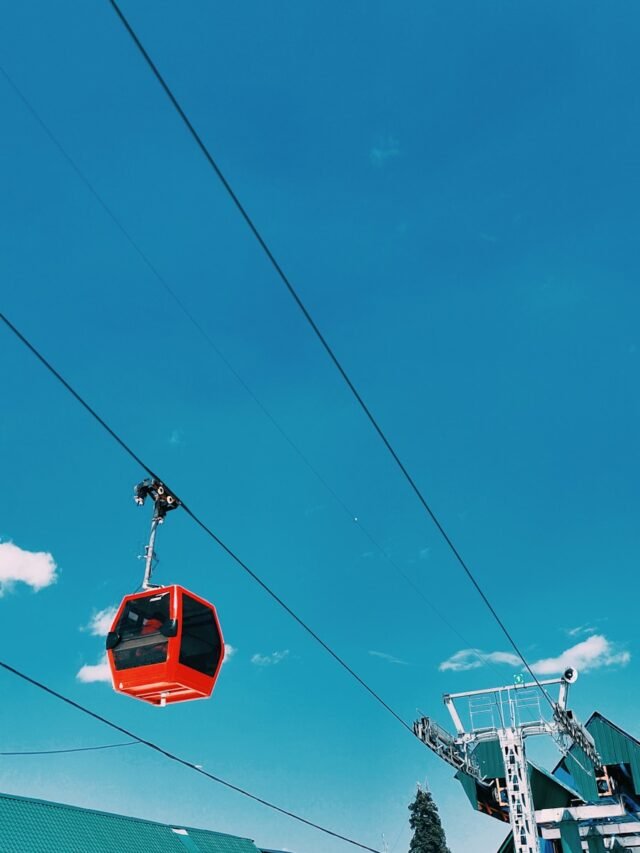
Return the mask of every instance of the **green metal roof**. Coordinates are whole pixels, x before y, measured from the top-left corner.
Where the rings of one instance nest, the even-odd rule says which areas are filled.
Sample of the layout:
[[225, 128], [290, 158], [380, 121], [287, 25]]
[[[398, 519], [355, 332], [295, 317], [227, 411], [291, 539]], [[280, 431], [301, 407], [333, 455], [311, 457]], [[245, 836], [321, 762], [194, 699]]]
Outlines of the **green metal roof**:
[[509, 832], [507, 836], [502, 843], [498, 849], [496, 853], [513, 853], [514, 849], [513, 838], [512, 832]]
[[[636, 793], [640, 793], [640, 741], [622, 729], [599, 712], [594, 712], [587, 721], [586, 727], [595, 740], [596, 746], [604, 764], [629, 763]], [[580, 791], [582, 797], [588, 801], [597, 802], [598, 797], [594, 774], [588, 770], [590, 763], [582, 751], [574, 744], [569, 750], [571, 755], [577, 757], [582, 767], [574, 761], [563, 758], [555, 767], [553, 773], [557, 772], [560, 767], [568, 767], [574, 780], [576, 789]], [[496, 853], [513, 853], [512, 835], [509, 833]], [[602, 838], [587, 838], [590, 853], [604, 849]], [[565, 847], [570, 842], [565, 836], [571, 831], [568, 823], [565, 828], [560, 827]], [[579, 850], [574, 829], [573, 847], [566, 848]], [[534, 794], [536, 808], [547, 807], [539, 804], [539, 795]], [[614, 838], [614, 849], [622, 852], [623, 848]], [[577, 792], [564, 784], [563, 788], [577, 797]], [[548, 773], [541, 768], [535, 767], [539, 774], [549, 777]], [[532, 785], [534, 787], [534, 777], [531, 770], [534, 766], [529, 762]]]
[[461, 770], [456, 772], [455, 777], [462, 785], [464, 791], [470, 803], [475, 810], [478, 805], [477, 786], [476, 780], [473, 777]]
[[556, 808], [571, 806], [576, 801], [583, 801], [581, 795], [574, 789], [559, 779], [555, 777], [545, 769], [528, 760], [529, 773], [532, 795], [535, 809]]
[[634, 783], [635, 794], [640, 794], [640, 742], [598, 712], [594, 712], [587, 722], [586, 727], [595, 740], [598, 751], [604, 764], [629, 763]]
[[[533, 800], [536, 809], [565, 807], [582, 798], [578, 792], [544, 769], [528, 760], [528, 770]], [[454, 777], [460, 781], [469, 800], [474, 808], [478, 808], [477, 784], [475, 779], [462, 771], [458, 771]], [[498, 766], [495, 760], [495, 751], [484, 750], [481, 767], [486, 771], [489, 766], [496, 775], [489, 778], [500, 778], [504, 776], [504, 765]], [[488, 744], [480, 743], [483, 747]], [[497, 755], [501, 758], [499, 751]], [[494, 760], [494, 764], [489, 763]]]
[[251, 840], [207, 830], [189, 828], [176, 824], [164, 824], [62, 804], [4, 794], [0, 794], [0, 848], [3, 853], [74, 853], [151, 853], [255, 853], [259, 852]]
[[473, 756], [480, 768], [483, 776], [491, 778], [499, 778], [504, 777], [504, 766], [500, 744], [496, 738], [495, 740], [479, 742], [473, 751]]
[[560, 767], [564, 768], [570, 775], [573, 780], [574, 787], [586, 802], [598, 802], [598, 796], [597, 785], [590, 761], [581, 748], [574, 743], [568, 750], [568, 755], [564, 758], [554, 770], [554, 775]]
[[[599, 712], [594, 712], [586, 722], [586, 728], [593, 737], [598, 751], [604, 764], [629, 763], [632, 775], [636, 794], [640, 794], [640, 742], [608, 719]], [[576, 788], [586, 801], [598, 801], [598, 794], [594, 775], [590, 769], [590, 762], [579, 747], [574, 744], [569, 749], [570, 756], [578, 758], [578, 762], [565, 758], [552, 771], [556, 773], [560, 767], [564, 767], [573, 777]]]

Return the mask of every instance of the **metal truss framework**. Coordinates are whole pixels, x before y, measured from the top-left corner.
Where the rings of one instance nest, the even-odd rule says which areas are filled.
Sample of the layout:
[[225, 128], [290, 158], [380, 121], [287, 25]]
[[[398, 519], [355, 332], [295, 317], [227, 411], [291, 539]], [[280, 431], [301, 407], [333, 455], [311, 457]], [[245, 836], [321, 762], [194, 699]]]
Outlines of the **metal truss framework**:
[[[539, 837], [560, 837], [557, 827], [559, 821], [582, 819], [565, 815], [567, 809], [536, 812], [531, 793], [525, 749], [525, 738], [536, 735], [549, 735], [566, 751], [566, 742], [576, 744], [595, 768], [602, 765], [593, 739], [586, 729], [567, 708], [568, 687], [578, 679], [576, 670], [567, 669], [561, 678], [512, 685], [445, 695], [443, 699], [452, 719], [457, 734], [452, 735], [427, 716], [414, 722], [414, 732], [431, 750], [457, 770], [461, 770], [483, 785], [490, 784], [473, 754], [478, 743], [492, 741], [500, 743], [506, 789], [502, 794], [501, 804], [508, 806], [515, 853], [539, 853]], [[553, 718], [547, 721], [542, 713], [540, 687], [558, 685], [558, 699], [553, 701]], [[456, 703], [467, 704], [469, 724], [465, 727]], [[592, 813], [588, 831], [596, 830], [601, 812]], [[549, 811], [562, 811], [562, 815], [550, 820]], [[604, 823], [611, 820], [611, 815], [601, 817]], [[596, 806], [588, 807], [597, 810], [607, 807]]]

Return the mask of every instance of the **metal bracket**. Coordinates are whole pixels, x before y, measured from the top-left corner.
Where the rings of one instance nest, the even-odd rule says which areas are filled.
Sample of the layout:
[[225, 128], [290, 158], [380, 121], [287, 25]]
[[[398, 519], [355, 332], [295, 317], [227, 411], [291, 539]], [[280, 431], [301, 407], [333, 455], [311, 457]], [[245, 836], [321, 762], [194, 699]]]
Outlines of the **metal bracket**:
[[167, 513], [179, 507], [181, 503], [177, 496], [162, 482], [154, 478], [148, 478], [134, 486], [134, 499], [137, 505], [143, 506], [148, 496], [154, 503], [154, 511], [152, 519], [149, 540], [144, 552], [145, 567], [142, 585], [143, 590], [154, 588], [151, 578], [155, 556], [154, 546], [158, 526], [163, 523]]
[[469, 744], [462, 738], [453, 736], [433, 720], [427, 717], [423, 717], [413, 723], [413, 732], [422, 742], [440, 757], [457, 770], [461, 770], [483, 784], [487, 782], [475, 760], [468, 750]]
[[137, 505], [142, 506], [145, 502], [146, 498], [150, 497], [153, 501], [155, 505], [155, 513], [159, 518], [163, 519], [169, 511], [173, 510], [179, 507], [181, 503], [177, 496], [162, 482], [153, 478], [148, 478], [138, 483], [134, 488], [134, 499]]
[[562, 707], [556, 703], [553, 716], [561, 733], [566, 734], [574, 744], [580, 748], [596, 768], [602, 767], [602, 761], [597, 749], [593, 738], [584, 726], [576, 719], [571, 710]]

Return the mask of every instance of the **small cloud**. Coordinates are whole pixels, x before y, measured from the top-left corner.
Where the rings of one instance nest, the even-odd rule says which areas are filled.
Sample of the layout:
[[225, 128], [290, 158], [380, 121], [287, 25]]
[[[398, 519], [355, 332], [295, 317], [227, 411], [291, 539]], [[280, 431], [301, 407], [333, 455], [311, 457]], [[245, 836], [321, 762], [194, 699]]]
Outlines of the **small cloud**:
[[[572, 667], [584, 672], [591, 670], [615, 665], [624, 666], [631, 660], [630, 652], [620, 650], [603, 635], [593, 634], [583, 641], [565, 650], [555, 657], [540, 659], [530, 664], [532, 672], [537, 675], [557, 675], [567, 668]], [[518, 656], [510, 652], [496, 651], [487, 653], [477, 649], [463, 649], [439, 665], [439, 670], [460, 672], [480, 668], [486, 663], [501, 664], [522, 668], [522, 662]]]
[[225, 643], [225, 649], [224, 653], [223, 664], [228, 662], [237, 652], [237, 648], [229, 644]]
[[372, 656], [377, 657], [389, 663], [394, 664], [403, 665], [407, 666], [409, 664], [407, 662], [392, 655], [385, 653], [373, 650], [369, 650], [368, 654]]
[[169, 444], [176, 446], [183, 444], [183, 435], [182, 431], [178, 429], [174, 429], [171, 433], [169, 440]]
[[511, 653], [498, 651], [486, 653], [478, 649], [469, 648], [461, 650], [439, 665], [439, 671], [446, 671], [463, 672], [482, 667], [487, 663], [508, 664], [512, 666], [520, 666], [522, 663], [519, 657]]
[[573, 637], [584, 635], [590, 635], [596, 633], [597, 629], [591, 626], [586, 625], [582, 625], [566, 630], [567, 635]]
[[583, 672], [604, 667], [616, 665], [624, 666], [631, 660], [630, 652], [617, 650], [611, 642], [603, 635], [594, 634], [585, 640], [566, 650], [556, 657], [542, 659], [533, 664], [532, 669], [536, 674], [545, 675], [550, 675], [558, 673], [569, 667], [573, 667]]
[[116, 606], [110, 606], [94, 613], [91, 618], [88, 624], [80, 630], [86, 631], [95, 636], [106, 636], [109, 632], [118, 609]]
[[370, 163], [377, 168], [384, 166], [387, 161], [400, 155], [400, 150], [399, 143], [393, 136], [388, 136], [383, 138], [378, 139], [377, 143], [370, 149], [369, 155]]
[[16, 583], [22, 582], [31, 587], [35, 592], [57, 582], [57, 566], [52, 555], [47, 552], [32, 552], [22, 549], [9, 541], [0, 543], [0, 596], [11, 590]]
[[426, 546], [426, 547], [420, 549], [418, 555], [420, 560], [427, 560], [429, 557], [431, 551], [431, 547], [430, 546]]
[[99, 663], [92, 665], [83, 665], [76, 675], [77, 680], [83, 683], [97, 683], [95, 682], [111, 683], [111, 676], [106, 654], [105, 653]]
[[264, 667], [278, 664], [284, 660], [289, 654], [289, 650], [284, 650], [282, 651], [276, 651], [269, 655], [264, 655], [256, 653], [252, 657], [250, 662], [256, 665]]

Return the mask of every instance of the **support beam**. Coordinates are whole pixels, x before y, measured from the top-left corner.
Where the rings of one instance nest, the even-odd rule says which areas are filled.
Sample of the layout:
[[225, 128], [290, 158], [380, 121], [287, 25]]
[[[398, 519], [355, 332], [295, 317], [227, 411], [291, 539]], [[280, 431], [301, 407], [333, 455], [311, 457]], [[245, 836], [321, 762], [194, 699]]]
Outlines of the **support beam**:
[[628, 814], [623, 803], [604, 803], [602, 804], [591, 804], [565, 808], [552, 808], [536, 810], [535, 815], [536, 820], [539, 825], [554, 824], [566, 819], [571, 819], [575, 821], [591, 821], [606, 820], [617, 817], [624, 817]]
[[569, 818], [564, 820], [558, 825], [558, 829], [561, 841], [562, 853], [583, 853], [583, 850], [579, 825]]
[[591, 836], [587, 838], [587, 853], [607, 853], [607, 849], [605, 845], [604, 839], [600, 836]]
[[[610, 838], [614, 837], [619, 843], [623, 843], [624, 838], [635, 837], [635, 844], [640, 846], [640, 822], [635, 821], [613, 823], [592, 827], [580, 827], [580, 832], [581, 836], [586, 837], [590, 834], [596, 834], [606, 838]], [[551, 840], [560, 838], [560, 830], [556, 827], [541, 827], [542, 838]]]
[[452, 697], [446, 694], [443, 698], [444, 703], [451, 716], [455, 728], [458, 735], [464, 734], [465, 730], [452, 698]]
[[530, 787], [527, 762], [524, 749], [524, 739], [521, 731], [517, 727], [497, 730], [504, 764], [509, 807], [509, 813], [513, 837], [514, 853], [539, 853], [538, 837], [532, 796]]

